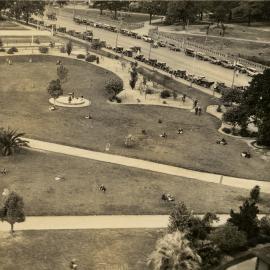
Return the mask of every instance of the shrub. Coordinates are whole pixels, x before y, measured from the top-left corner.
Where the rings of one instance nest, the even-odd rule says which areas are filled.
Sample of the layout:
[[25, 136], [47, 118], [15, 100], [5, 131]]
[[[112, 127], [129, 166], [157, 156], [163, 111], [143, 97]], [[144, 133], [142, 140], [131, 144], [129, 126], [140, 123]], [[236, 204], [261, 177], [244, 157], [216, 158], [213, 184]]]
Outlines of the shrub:
[[85, 59], [85, 55], [83, 54], [78, 54], [77, 57], [77, 59]]
[[63, 45], [60, 49], [61, 54], [62, 53], [66, 53], [66, 49]]
[[66, 45], [66, 51], [68, 55], [68, 57], [71, 53], [73, 48], [73, 44], [72, 43], [70, 39]]
[[160, 93], [160, 97], [164, 99], [171, 97], [171, 94], [169, 90], [164, 90]]
[[129, 134], [129, 135], [125, 137], [125, 142], [124, 142], [126, 147], [130, 148], [134, 147], [136, 143], [136, 139], [133, 135]]
[[230, 223], [228, 223], [224, 225], [211, 232], [209, 238], [212, 242], [218, 246], [221, 250], [225, 252], [238, 251], [242, 250], [247, 244], [247, 237], [244, 231], [239, 231], [237, 227]]
[[89, 62], [93, 62], [96, 61], [96, 56], [94, 55], [87, 55], [85, 59], [85, 61]]
[[108, 95], [110, 96], [108, 97], [114, 97], [118, 94], [123, 90], [123, 81], [119, 79], [110, 79], [106, 82], [105, 86], [105, 90]]
[[231, 132], [232, 132], [230, 128], [225, 127], [221, 129], [223, 130], [222, 131], [227, 134], [231, 134]]
[[250, 198], [256, 202], [258, 202], [260, 198], [260, 187], [257, 185], [253, 187], [250, 192]]
[[265, 216], [261, 218], [260, 225], [260, 229], [261, 233], [265, 234], [266, 235], [270, 236], [270, 218], [269, 216]]
[[48, 47], [42, 46], [40, 47], [39, 48], [40, 53], [45, 53], [43, 54], [48, 53], [49, 49]]
[[3, 45], [3, 42], [1, 38], [0, 40], [0, 47], [4, 46]]
[[4, 48], [0, 48], [0, 52], [5, 52], [6, 50]]
[[197, 250], [199, 256], [201, 257], [202, 261], [201, 269], [203, 270], [207, 270], [211, 269], [216, 266], [219, 265], [221, 257], [221, 252], [217, 245], [214, 244], [210, 241], [206, 241], [208, 240], [204, 241], [203, 241], [198, 245]]

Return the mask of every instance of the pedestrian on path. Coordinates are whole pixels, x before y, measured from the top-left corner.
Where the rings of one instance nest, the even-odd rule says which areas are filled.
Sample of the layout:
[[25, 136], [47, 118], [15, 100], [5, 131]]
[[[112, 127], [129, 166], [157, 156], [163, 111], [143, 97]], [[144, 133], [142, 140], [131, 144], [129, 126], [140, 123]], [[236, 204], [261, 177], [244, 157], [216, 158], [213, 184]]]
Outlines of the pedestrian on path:
[[198, 115], [201, 116], [202, 110], [202, 109], [199, 105], [198, 110]]
[[195, 115], [198, 115], [198, 107], [195, 107]]
[[198, 100], [196, 98], [193, 103], [193, 108], [196, 108], [198, 104]]

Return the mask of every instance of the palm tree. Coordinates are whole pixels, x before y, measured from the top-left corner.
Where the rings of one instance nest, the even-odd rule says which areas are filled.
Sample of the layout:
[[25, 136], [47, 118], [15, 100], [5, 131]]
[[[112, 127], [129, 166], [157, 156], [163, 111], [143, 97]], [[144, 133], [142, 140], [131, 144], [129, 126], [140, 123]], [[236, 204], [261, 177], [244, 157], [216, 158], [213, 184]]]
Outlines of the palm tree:
[[29, 145], [28, 144], [28, 142], [20, 138], [20, 137], [24, 136], [24, 133], [17, 133], [17, 131], [9, 128], [7, 130], [1, 129], [0, 132], [0, 150], [3, 156], [8, 156], [19, 150], [21, 147]]
[[177, 231], [166, 235], [162, 238], [157, 241], [155, 251], [153, 251], [148, 260], [148, 265], [154, 270], [200, 270], [201, 259], [199, 255], [190, 247], [189, 241], [185, 238], [185, 234], [179, 231]]

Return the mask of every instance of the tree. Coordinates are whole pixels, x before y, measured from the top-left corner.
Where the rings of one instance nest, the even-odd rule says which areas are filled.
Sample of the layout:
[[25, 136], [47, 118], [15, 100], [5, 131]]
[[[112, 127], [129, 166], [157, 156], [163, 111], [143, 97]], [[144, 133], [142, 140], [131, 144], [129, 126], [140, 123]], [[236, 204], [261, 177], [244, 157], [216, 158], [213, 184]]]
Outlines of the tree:
[[59, 8], [63, 7], [63, 6], [68, 4], [68, 0], [56, 0], [56, 3], [61, 7]]
[[233, 13], [235, 15], [242, 17], [242, 18], [247, 20], [248, 26], [250, 26], [253, 19], [264, 18], [268, 17], [269, 20], [269, 13], [264, 12], [268, 10], [268, 12], [269, 12], [269, 7], [267, 9], [268, 4], [269, 3], [264, 3], [264, 1], [240, 1], [238, 6], [234, 8]]
[[171, 24], [182, 21], [183, 25], [183, 29], [185, 29], [186, 25], [190, 22], [194, 21], [195, 20], [198, 13], [198, 7], [197, 7], [195, 2], [191, 1], [184, 0], [182, 1], [172, 1], [168, 3], [168, 7], [166, 17], [166, 22], [170, 24]]
[[237, 103], [237, 104], [241, 103], [243, 96], [243, 91], [240, 90], [235, 88], [231, 88], [233, 89], [227, 89], [222, 91], [222, 95], [221, 99], [223, 103], [230, 103], [228, 104], [232, 105], [232, 103]]
[[16, 223], [25, 222], [24, 205], [23, 198], [18, 195], [18, 194], [14, 192], [10, 192], [4, 200], [3, 207], [0, 211], [0, 217], [3, 223], [3, 221], [4, 221], [8, 222], [11, 226], [11, 234], [15, 233], [14, 232], [14, 224]]
[[24, 133], [17, 133], [16, 130], [12, 130], [8, 128], [7, 130], [3, 129], [0, 132], [0, 144], [1, 154], [4, 156], [8, 156], [14, 153], [19, 151], [21, 147], [26, 146], [28, 142], [25, 140], [21, 139], [22, 136], [24, 136]]
[[253, 119], [254, 124], [258, 127], [258, 136], [257, 140], [258, 144], [264, 145], [266, 146], [270, 146], [270, 105], [269, 107], [270, 101], [270, 69], [265, 69], [263, 74], [259, 74], [254, 77], [253, 78], [247, 90], [244, 91], [243, 98], [240, 104], [240, 110], [243, 115], [246, 115], [246, 119]]
[[174, 208], [169, 218], [169, 222], [168, 229], [169, 232], [180, 231], [185, 233], [187, 238], [196, 246], [198, 240], [205, 240], [212, 229], [213, 222], [218, 220], [216, 214], [211, 213], [207, 213], [201, 218], [193, 215], [187, 208], [184, 203], [180, 202]]
[[259, 212], [257, 205], [256, 207], [256, 202], [255, 202], [251, 200], [246, 200], [243, 204], [243, 205], [239, 207], [240, 209], [239, 213], [235, 213], [232, 209], [230, 215], [231, 217], [227, 221], [235, 225], [241, 231], [242, 231], [246, 233], [248, 238], [251, 238], [256, 236], [259, 230], [259, 225], [258, 227], [259, 221], [257, 215]]
[[196, 248], [198, 255], [201, 257], [202, 261], [201, 270], [207, 270], [212, 269], [220, 264], [221, 258], [221, 251], [217, 245], [212, 242], [208, 240], [204, 240], [199, 243]]
[[59, 97], [61, 95], [63, 95], [63, 90], [61, 86], [61, 83], [59, 79], [55, 80], [52, 80], [49, 84], [48, 89], [47, 89], [50, 96], [54, 99], [54, 103], [55, 103], [55, 99]]
[[169, 217], [169, 221], [168, 230], [170, 233], [178, 230], [182, 232], [187, 232], [187, 231], [189, 227], [190, 221], [192, 217], [192, 213], [187, 209], [186, 205], [182, 202], [176, 204], [171, 213]]
[[137, 80], [138, 80], [138, 74], [136, 66], [133, 66], [130, 72], [131, 79], [130, 80], [130, 85], [133, 91], [134, 87], [135, 88]]
[[94, 1], [93, 6], [95, 8], [99, 8], [100, 10], [100, 15], [103, 15], [103, 10], [108, 8], [108, 4], [107, 1]]
[[222, 251], [227, 252], [237, 251], [242, 248], [247, 244], [247, 238], [245, 232], [239, 230], [237, 226], [236, 226], [231, 223], [227, 223], [224, 225], [219, 227], [212, 231], [209, 237], [210, 240], [219, 247]]
[[61, 65], [57, 67], [57, 73], [58, 79], [61, 80], [59, 81], [63, 83], [67, 81], [68, 76], [68, 72], [69, 72], [67, 68], [61, 64]]
[[73, 45], [71, 40], [70, 39], [66, 45], [66, 51], [69, 56], [70, 56], [71, 53], [73, 48]]
[[165, 1], [143, 1], [141, 2], [140, 3], [140, 8], [141, 12], [144, 12], [149, 14], [149, 24], [151, 24], [152, 20], [152, 16], [154, 15], [165, 14], [167, 9], [167, 2]]
[[43, 15], [43, 13], [45, 9], [45, 1], [41, 0], [16, 0], [18, 1], [13, 1], [10, 6], [10, 11], [16, 18], [20, 18], [22, 15], [22, 17], [26, 22], [28, 25], [29, 18], [30, 18], [32, 14], [37, 15]]
[[185, 234], [178, 231], [173, 233], [167, 234], [162, 238], [157, 241], [155, 249], [149, 257], [148, 261], [148, 265], [154, 270], [164, 270], [168, 269], [173, 270], [200, 270], [201, 259], [197, 253], [191, 247], [189, 241], [185, 238]]
[[253, 187], [250, 192], [250, 199], [257, 203], [259, 201], [260, 197], [260, 187], [257, 185]]
[[109, 96], [109, 98], [115, 98], [116, 95], [120, 93], [123, 89], [123, 81], [119, 79], [114, 79], [112, 78], [107, 81], [106, 80], [105, 86], [105, 90], [106, 92]]
[[117, 19], [117, 11], [122, 9], [123, 7], [127, 7], [129, 4], [129, 2], [125, 1], [121, 1], [116, 0], [112, 1], [103, 1], [106, 2], [109, 9], [113, 11], [114, 11], [114, 19]]
[[223, 121], [228, 123], [232, 125], [234, 130], [236, 125], [238, 124], [242, 127], [240, 128], [245, 131], [247, 128], [247, 120], [248, 120], [247, 116], [239, 106], [234, 106], [226, 111], [223, 115]]

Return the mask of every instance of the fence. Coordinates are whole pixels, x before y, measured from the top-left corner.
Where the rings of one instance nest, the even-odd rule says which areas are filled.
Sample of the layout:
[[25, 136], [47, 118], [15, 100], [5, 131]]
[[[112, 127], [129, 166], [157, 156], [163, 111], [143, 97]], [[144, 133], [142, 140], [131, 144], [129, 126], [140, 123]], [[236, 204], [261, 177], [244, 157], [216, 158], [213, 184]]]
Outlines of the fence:
[[242, 65], [254, 68], [259, 71], [262, 71], [269, 67], [263, 65], [249, 60], [232, 55], [224, 53], [221, 53], [221, 52], [208, 47], [200, 43], [195, 42], [186, 40], [186, 37], [180, 37], [173, 34], [154, 30], [150, 30], [149, 34], [153, 39], [157, 39], [165, 41], [174, 44], [180, 48], [184, 49], [189, 48], [203, 52], [210, 56], [214, 56], [219, 58], [222, 59], [226, 59], [231, 61], [232, 62], [236, 60]]

